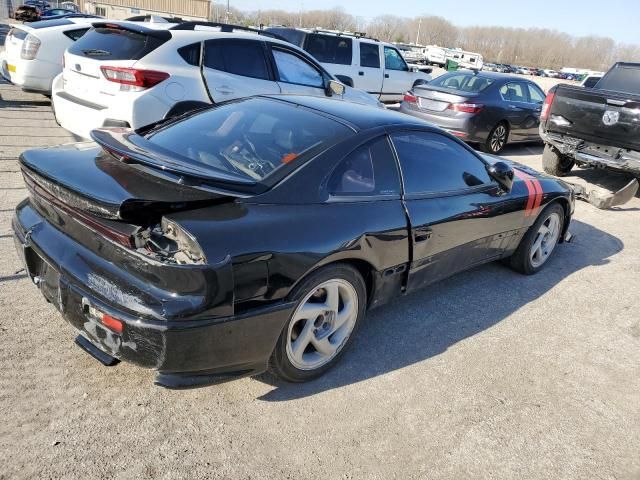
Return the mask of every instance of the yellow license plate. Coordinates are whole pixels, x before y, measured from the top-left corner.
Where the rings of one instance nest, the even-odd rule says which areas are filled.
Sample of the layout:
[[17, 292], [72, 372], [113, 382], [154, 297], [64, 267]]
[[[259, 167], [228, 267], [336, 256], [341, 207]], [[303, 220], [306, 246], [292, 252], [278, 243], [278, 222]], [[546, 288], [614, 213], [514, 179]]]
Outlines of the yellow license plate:
[[15, 74], [16, 70], [16, 66], [15, 65], [7, 64], [7, 70], [10, 72], [14, 72]]

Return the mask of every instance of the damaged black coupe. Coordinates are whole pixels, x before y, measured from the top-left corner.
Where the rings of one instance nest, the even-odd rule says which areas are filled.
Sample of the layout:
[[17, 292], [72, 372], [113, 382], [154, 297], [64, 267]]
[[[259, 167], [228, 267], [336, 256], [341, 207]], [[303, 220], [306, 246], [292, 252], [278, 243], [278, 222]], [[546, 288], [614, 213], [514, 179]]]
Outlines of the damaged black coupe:
[[470, 267], [500, 259], [524, 274], [534, 274], [546, 264], [557, 244], [566, 239], [574, 205], [572, 191], [561, 181], [494, 157], [480, 155], [447, 133], [400, 113], [313, 97], [255, 97], [216, 106], [137, 131], [113, 128], [93, 131], [94, 142], [24, 152], [19, 161], [30, 196], [17, 206], [13, 224], [16, 246], [30, 278], [78, 332], [76, 343], [107, 365], [123, 360], [157, 371], [156, 384], [174, 388], [210, 384], [262, 372], [269, 368], [288, 381], [305, 381], [321, 375], [343, 355], [367, 311], [394, 298]]

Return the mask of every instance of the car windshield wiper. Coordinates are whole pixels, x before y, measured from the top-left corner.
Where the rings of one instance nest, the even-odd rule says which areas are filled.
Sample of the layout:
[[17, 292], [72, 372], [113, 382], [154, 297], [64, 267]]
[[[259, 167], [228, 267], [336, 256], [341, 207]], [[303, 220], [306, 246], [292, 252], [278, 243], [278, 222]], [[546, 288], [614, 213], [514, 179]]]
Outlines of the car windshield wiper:
[[109, 51], [98, 49], [87, 49], [82, 51], [85, 55], [94, 56], [104, 56], [111, 55], [111, 52]]

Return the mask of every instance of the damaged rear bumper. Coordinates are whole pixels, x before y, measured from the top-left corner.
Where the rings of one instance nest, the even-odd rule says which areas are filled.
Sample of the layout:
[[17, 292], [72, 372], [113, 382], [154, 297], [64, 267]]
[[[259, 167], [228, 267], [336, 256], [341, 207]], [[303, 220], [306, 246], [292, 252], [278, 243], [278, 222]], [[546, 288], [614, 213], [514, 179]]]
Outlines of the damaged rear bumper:
[[[218, 383], [263, 372], [278, 338], [294, 307], [291, 303], [281, 303], [240, 315], [207, 315], [202, 313], [161, 318], [150, 307], [155, 301], [145, 305], [141, 294], [131, 295], [135, 288], [131, 286], [129, 291], [122, 285], [113, 280], [113, 272], [121, 273], [118, 268], [65, 235], [43, 219], [26, 200], [18, 206], [12, 223], [16, 248], [28, 275], [48, 301], [52, 303], [78, 332], [77, 344], [104, 364], [114, 363], [115, 359], [125, 361], [157, 371], [156, 384], [171, 388], [183, 388]], [[149, 285], [146, 292], [166, 311], [175, 313], [167, 303], [171, 297], [170, 292], [163, 292], [163, 298], [158, 297], [157, 289]], [[95, 311], [121, 321], [122, 327], [119, 332], [105, 326]], [[100, 282], [86, 282], [87, 275], [99, 278]], [[184, 302], [185, 298], [177, 294], [174, 302]], [[205, 276], [213, 282], [216, 276]], [[131, 305], [140, 310], [137, 314]]]
[[640, 152], [632, 150], [603, 145], [560, 134], [545, 132], [541, 129], [540, 134], [545, 143], [553, 145], [559, 152], [572, 158], [579, 164], [599, 168], [608, 168], [640, 175]]

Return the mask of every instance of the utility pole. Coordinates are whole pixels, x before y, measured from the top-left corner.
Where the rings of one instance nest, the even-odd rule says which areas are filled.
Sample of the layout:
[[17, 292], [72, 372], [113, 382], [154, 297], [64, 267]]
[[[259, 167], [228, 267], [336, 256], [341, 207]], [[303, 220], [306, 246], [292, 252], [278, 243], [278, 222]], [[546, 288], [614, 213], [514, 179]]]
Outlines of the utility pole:
[[229, 24], [230, 9], [229, 0], [227, 0], [227, 5], [225, 17], [225, 23]]
[[420, 40], [420, 34], [421, 28], [422, 18], [419, 18], [419, 22], [417, 34], [416, 39], [416, 44], [420, 44], [419, 38]]

